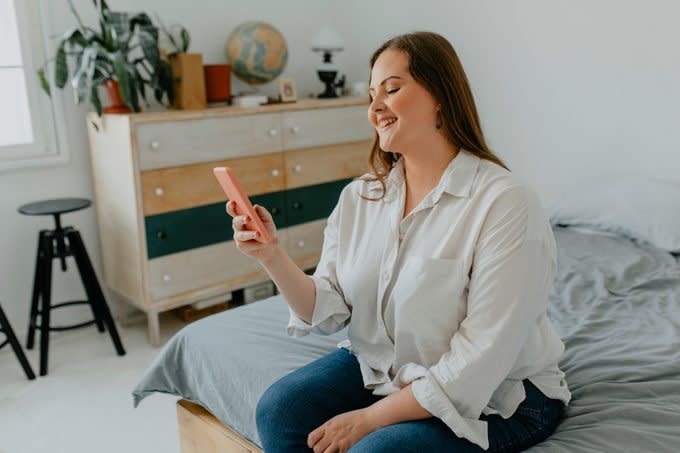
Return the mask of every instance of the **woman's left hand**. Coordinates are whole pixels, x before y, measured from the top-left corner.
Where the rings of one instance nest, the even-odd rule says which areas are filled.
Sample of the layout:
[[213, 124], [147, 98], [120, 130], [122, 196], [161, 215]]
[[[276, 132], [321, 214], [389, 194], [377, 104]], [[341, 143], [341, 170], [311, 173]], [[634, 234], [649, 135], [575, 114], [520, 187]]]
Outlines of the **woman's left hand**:
[[308, 435], [307, 444], [316, 453], [327, 453], [346, 452], [356, 443], [364, 437], [380, 427], [376, 424], [371, 422], [367, 409], [360, 409], [341, 414], [332, 418], [317, 428]]

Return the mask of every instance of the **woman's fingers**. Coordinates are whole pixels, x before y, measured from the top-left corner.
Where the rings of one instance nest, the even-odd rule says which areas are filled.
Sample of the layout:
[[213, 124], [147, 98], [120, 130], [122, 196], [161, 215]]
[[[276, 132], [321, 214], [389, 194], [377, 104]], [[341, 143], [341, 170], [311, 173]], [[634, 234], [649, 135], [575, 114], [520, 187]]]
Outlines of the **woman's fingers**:
[[243, 242], [252, 240], [256, 239], [259, 235], [259, 233], [255, 231], [245, 230], [241, 230], [243, 231], [236, 231], [234, 234], [234, 240]]
[[273, 222], [273, 218], [269, 212], [265, 208], [260, 205], [254, 205], [256, 212], [260, 218], [260, 219], [266, 223], [271, 222]]
[[234, 231], [242, 230], [245, 229], [245, 225], [252, 220], [250, 218], [249, 216], [235, 216], [232, 221], [232, 227]]

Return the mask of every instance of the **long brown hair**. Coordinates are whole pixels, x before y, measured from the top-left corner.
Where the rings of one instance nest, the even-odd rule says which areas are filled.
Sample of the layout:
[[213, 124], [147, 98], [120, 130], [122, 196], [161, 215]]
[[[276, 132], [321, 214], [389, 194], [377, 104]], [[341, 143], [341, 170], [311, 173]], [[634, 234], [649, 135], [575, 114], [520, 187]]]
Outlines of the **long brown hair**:
[[[374, 53], [370, 61], [371, 72], [378, 57], [387, 49], [395, 49], [405, 52], [409, 58], [409, 72], [413, 78], [427, 89], [440, 104], [441, 128], [450, 143], [457, 147], [508, 169], [501, 159], [492, 152], [486, 144], [472, 93], [465, 72], [453, 47], [443, 36], [430, 32], [414, 32], [393, 37], [380, 46]], [[385, 195], [385, 177], [398, 158], [395, 154], [381, 149], [376, 131], [369, 160], [372, 173], [369, 177], [368, 181], [379, 181]]]

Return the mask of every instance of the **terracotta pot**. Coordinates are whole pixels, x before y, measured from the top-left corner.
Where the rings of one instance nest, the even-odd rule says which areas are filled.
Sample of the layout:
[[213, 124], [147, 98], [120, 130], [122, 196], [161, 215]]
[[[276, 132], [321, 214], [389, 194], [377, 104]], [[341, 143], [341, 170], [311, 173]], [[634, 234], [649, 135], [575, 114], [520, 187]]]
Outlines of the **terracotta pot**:
[[204, 65], [204, 75], [205, 81], [207, 102], [229, 102], [231, 95], [231, 65], [227, 64], [211, 64], [209, 65]]
[[103, 113], [130, 113], [132, 112], [131, 108], [126, 105], [125, 104], [120, 94], [118, 82], [114, 80], [106, 80], [105, 85], [109, 101], [109, 106], [103, 108]]

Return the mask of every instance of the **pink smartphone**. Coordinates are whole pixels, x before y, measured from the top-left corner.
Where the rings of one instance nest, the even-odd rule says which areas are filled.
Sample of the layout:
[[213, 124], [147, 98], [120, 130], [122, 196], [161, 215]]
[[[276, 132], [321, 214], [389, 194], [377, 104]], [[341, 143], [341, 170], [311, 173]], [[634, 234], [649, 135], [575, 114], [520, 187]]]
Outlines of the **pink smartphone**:
[[237, 202], [237, 214], [242, 215], [247, 215], [252, 219], [250, 223], [255, 226], [254, 230], [260, 233], [261, 242], [270, 242], [271, 238], [264, 224], [261, 220], [243, 188], [230, 167], [215, 167], [212, 171], [222, 187], [229, 200]]

